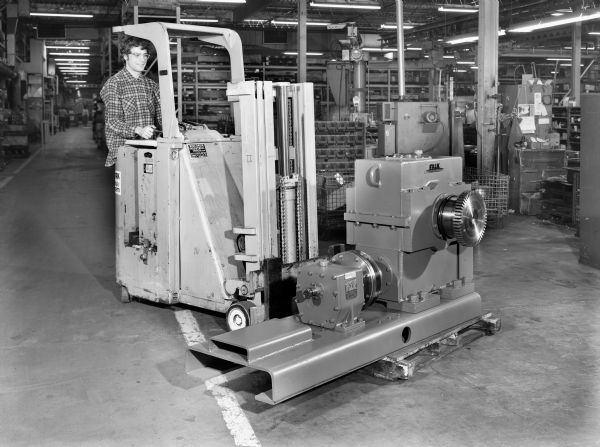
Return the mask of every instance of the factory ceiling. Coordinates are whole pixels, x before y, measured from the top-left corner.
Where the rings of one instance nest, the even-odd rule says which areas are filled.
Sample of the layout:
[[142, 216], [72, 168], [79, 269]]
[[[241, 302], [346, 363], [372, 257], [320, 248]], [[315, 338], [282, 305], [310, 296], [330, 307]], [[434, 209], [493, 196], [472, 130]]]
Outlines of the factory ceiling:
[[[203, 0], [83, 0], [19, 0], [19, 22], [26, 26], [36, 27], [44, 24], [61, 23], [74, 30], [80, 29], [80, 33], [70, 33], [75, 36], [87, 33], [87, 29], [99, 29], [126, 23], [133, 23], [134, 6], [138, 6], [139, 21], [169, 20], [168, 16], [175, 17], [175, 7], [179, 7], [181, 19], [211, 18], [219, 21], [208, 25], [241, 30], [254, 30], [265, 31], [273, 29], [295, 31], [296, 26], [292, 24], [279, 24], [283, 21], [298, 21], [298, 0], [247, 0], [243, 4], [210, 2]], [[454, 37], [478, 33], [478, 13], [441, 12], [439, 7], [477, 8], [477, 1], [461, 0], [403, 0], [405, 44], [422, 46], [425, 50], [457, 48], [448, 42]], [[396, 5], [401, 0], [321, 0], [330, 3], [375, 3], [381, 7], [376, 10], [364, 10], [307, 6], [308, 21], [341, 24], [355, 23], [361, 34], [372, 34], [380, 36], [385, 45], [394, 46], [396, 41], [396, 30], [385, 27], [396, 23]], [[501, 29], [508, 29], [518, 24], [570, 12], [589, 11], [600, 6], [600, 1], [582, 0], [499, 0], [499, 20]], [[499, 38], [500, 54], [506, 53], [514, 57], [535, 55], [536, 51], [568, 51], [571, 43], [571, 24], [527, 33], [509, 33]], [[599, 35], [589, 35], [590, 31], [600, 31], [600, 18], [582, 23], [582, 46], [589, 56], [596, 56]], [[93, 19], [75, 19], [33, 16], [29, 13], [85, 13], [94, 15]], [[309, 33], [336, 32], [327, 31], [326, 27], [308, 26]], [[17, 0], [0, 0], [0, 6], [5, 6]], [[90, 32], [93, 46], [98, 33]], [[466, 45], [477, 46], [472, 42]]]

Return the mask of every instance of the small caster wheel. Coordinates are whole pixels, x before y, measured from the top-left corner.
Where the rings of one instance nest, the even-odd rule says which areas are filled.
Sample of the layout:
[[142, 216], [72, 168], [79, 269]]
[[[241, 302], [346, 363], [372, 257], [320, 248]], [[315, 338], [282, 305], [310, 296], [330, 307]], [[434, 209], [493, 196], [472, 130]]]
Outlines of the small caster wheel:
[[250, 325], [250, 308], [255, 306], [252, 302], [248, 301], [241, 301], [231, 305], [227, 311], [226, 315], [226, 319], [228, 330], [232, 331], [244, 328]]
[[130, 295], [126, 286], [121, 286], [120, 301], [122, 303], [127, 303], [131, 302], [131, 295]]

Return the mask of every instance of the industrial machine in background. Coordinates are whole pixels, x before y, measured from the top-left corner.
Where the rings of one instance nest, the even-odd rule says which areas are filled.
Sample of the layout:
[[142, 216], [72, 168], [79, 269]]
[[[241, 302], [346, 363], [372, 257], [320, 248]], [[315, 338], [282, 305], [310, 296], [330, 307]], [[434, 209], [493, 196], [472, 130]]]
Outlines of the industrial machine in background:
[[379, 103], [377, 111], [378, 129], [378, 139], [377, 156], [388, 156], [396, 154], [408, 154], [417, 152], [429, 155], [450, 155], [452, 149], [450, 144], [451, 120], [449, 109], [449, 102], [387, 102]]
[[[228, 328], [235, 329], [189, 348], [204, 358], [220, 358], [269, 373], [272, 388], [256, 398], [273, 405], [400, 350], [414, 352], [436, 338], [454, 333], [482, 317], [481, 299], [473, 283], [473, 247], [480, 242], [486, 227], [486, 208], [481, 196], [462, 180], [462, 160], [457, 157], [436, 157], [418, 152], [355, 161], [355, 182], [347, 191], [347, 245], [330, 257], [318, 256], [315, 179], [315, 136], [311, 85], [244, 81], [239, 37], [232, 31], [206, 27], [158, 23], [120, 27], [116, 30], [152, 41], [156, 46], [163, 121], [162, 137], [149, 141], [133, 141], [119, 152], [114, 180], [117, 197], [117, 281], [122, 285], [125, 302], [132, 296], [167, 303], [182, 303], [226, 313]], [[230, 52], [232, 80], [226, 91], [233, 108], [235, 135], [225, 136], [197, 125], [182, 132], [176, 119], [169, 47], [170, 39], [186, 37], [223, 46]]]

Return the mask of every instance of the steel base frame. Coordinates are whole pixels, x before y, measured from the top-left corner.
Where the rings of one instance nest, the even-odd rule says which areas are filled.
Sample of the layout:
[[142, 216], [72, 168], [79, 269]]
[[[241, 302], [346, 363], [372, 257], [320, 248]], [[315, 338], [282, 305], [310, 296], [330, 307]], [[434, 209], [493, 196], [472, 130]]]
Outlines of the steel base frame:
[[458, 327], [481, 317], [481, 299], [478, 293], [471, 293], [453, 300], [442, 300], [440, 305], [417, 314], [411, 314], [381, 310], [366, 310], [361, 315], [365, 322], [364, 326], [348, 331], [336, 331], [322, 329], [302, 324], [295, 315], [282, 319], [273, 319], [261, 324], [213, 337], [208, 341], [189, 347], [192, 351], [266, 372], [271, 376], [271, 389], [256, 396], [257, 400], [274, 405], [341, 376], [370, 364], [390, 354], [414, 353], [425, 342], [446, 333], [456, 331]]

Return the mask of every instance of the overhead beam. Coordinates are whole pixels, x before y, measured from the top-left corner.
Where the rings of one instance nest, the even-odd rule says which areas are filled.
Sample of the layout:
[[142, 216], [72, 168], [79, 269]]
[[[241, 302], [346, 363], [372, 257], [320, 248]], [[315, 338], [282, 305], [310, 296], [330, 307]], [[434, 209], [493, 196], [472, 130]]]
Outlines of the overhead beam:
[[[67, 13], [80, 13], [91, 14], [100, 16], [105, 15], [119, 15], [120, 11], [120, 7], [89, 4], [86, 2], [79, 5], [75, 4], [71, 4], [67, 7], [61, 7], [63, 6], [56, 3], [41, 3], [35, 2], [34, 7], [26, 8], [19, 8], [20, 15], [29, 16], [29, 12]], [[64, 17], [59, 19], [65, 19]]]
[[276, 4], [279, 2], [272, 0], [248, 0], [246, 4], [235, 9], [233, 16], [233, 22], [236, 23], [241, 22], [245, 19], [250, 18], [254, 13], [258, 12], [274, 3]]

